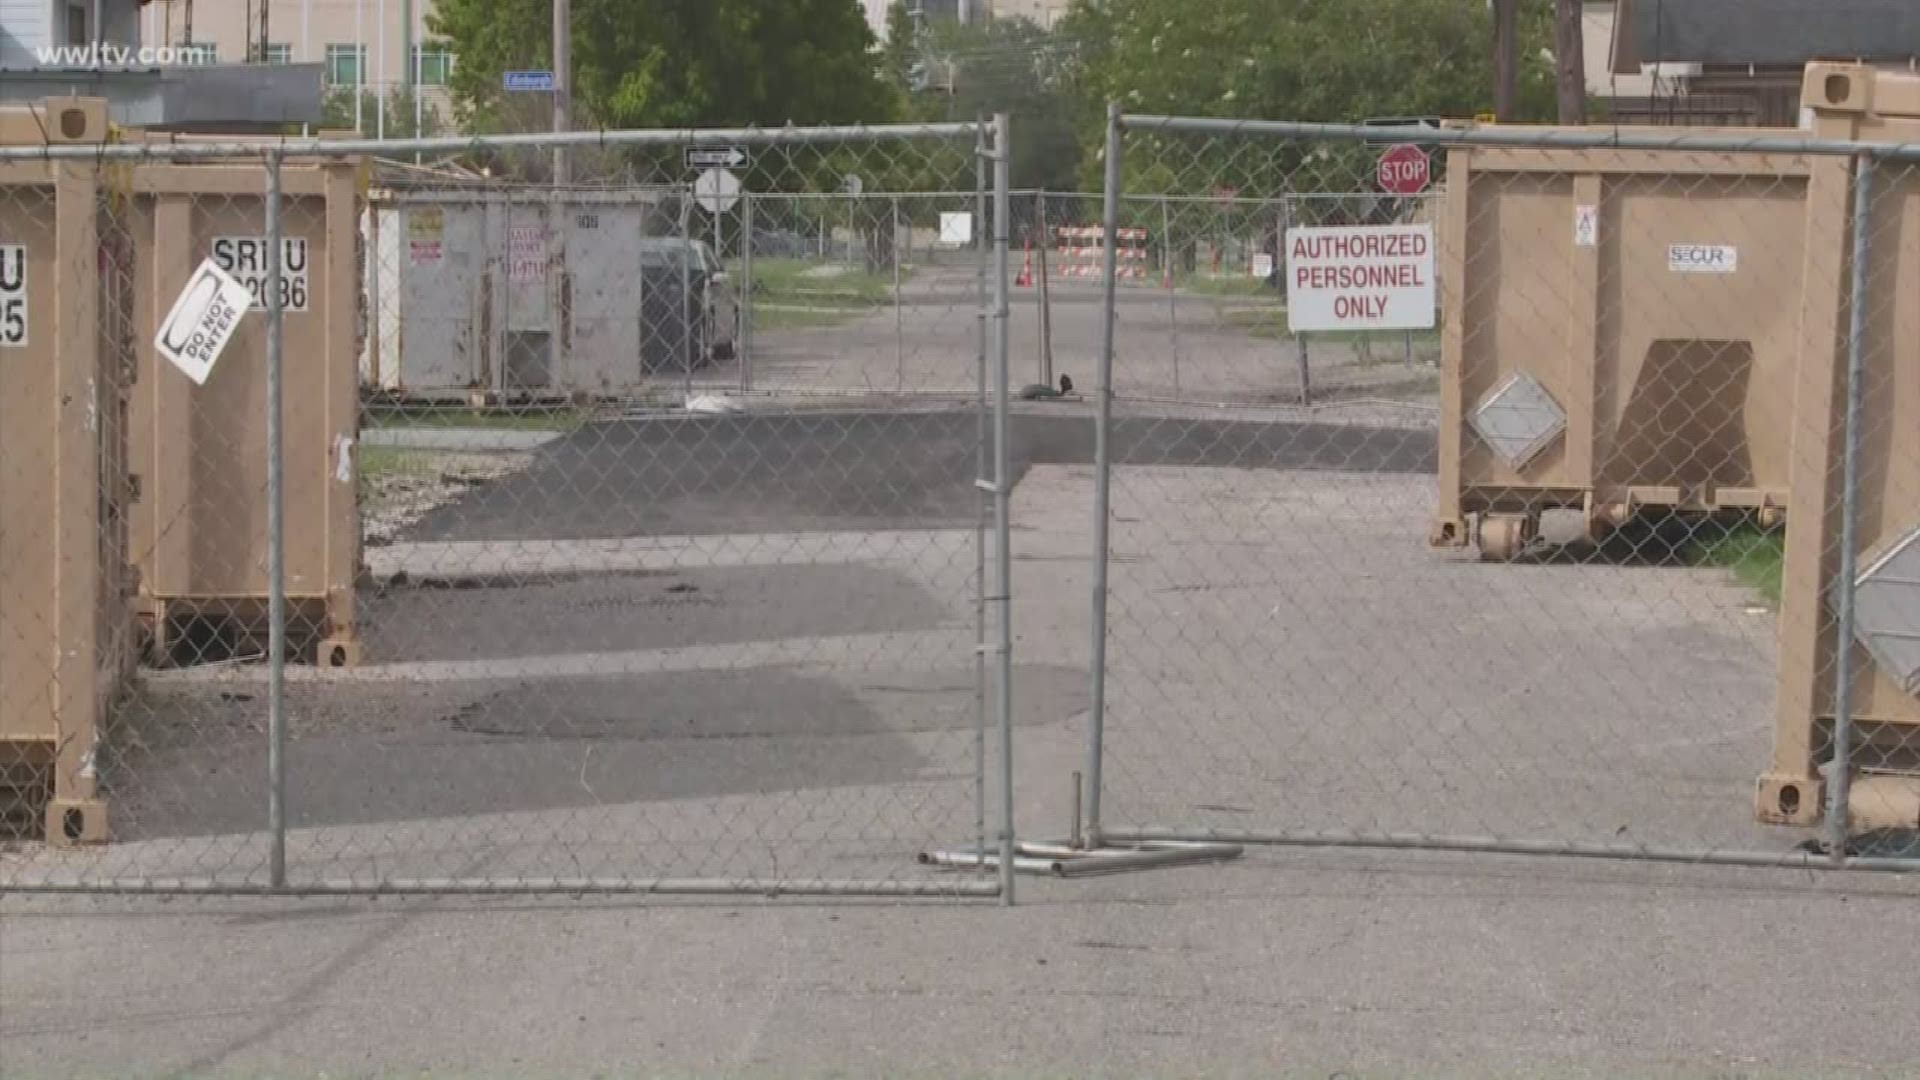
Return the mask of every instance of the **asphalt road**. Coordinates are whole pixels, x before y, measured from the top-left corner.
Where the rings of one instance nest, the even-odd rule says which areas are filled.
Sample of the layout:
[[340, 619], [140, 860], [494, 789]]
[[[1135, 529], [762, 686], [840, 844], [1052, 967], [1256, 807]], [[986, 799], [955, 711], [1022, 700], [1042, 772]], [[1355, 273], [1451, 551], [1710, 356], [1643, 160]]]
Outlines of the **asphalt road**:
[[[1236, 864], [1079, 882], [1020, 881], [1021, 907], [474, 899], [421, 902], [230, 900], [169, 904], [0, 896], [0, 1070], [9, 1075], [469, 1075], [1074, 1076], [1670, 1078], [1914, 1077], [1911, 986], [1920, 954], [1920, 907], [1906, 878], [1411, 853], [1258, 851]], [[469, 492], [415, 534], [537, 556], [554, 537], [695, 535], [698, 553], [746, 560], [657, 571], [392, 580], [366, 599], [371, 652], [417, 676], [291, 685], [287, 802], [295, 878], [458, 875], [914, 875], [914, 845], [972, 836], [974, 416], [850, 414], [601, 423], [539, 451], [526, 474]], [[1764, 757], [1769, 629], [1734, 586], [1697, 570], [1476, 566], [1421, 548], [1432, 433], [1339, 425], [1125, 420], [1117, 427], [1108, 806], [1117, 820], [1441, 830], [1494, 827], [1547, 836], [1742, 839], [1753, 769]], [[261, 687], [243, 670], [203, 683], [156, 681], [103, 762], [122, 843], [76, 856], [95, 871], [264, 880]], [[1061, 831], [1086, 708], [1088, 420], [1055, 412], [1016, 423], [1016, 799], [1024, 836]], [[765, 566], [800, 528], [878, 529], [849, 560]], [[632, 668], [587, 676], [484, 674], [587, 652]]]
[[[849, 529], [971, 527], [978, 512], [979, 417], [971, 411], [924, 412], [852, 411], [619, 421], [591, 424], [540, 450], [529, 469], [501, 482], [478, 488], [426, 517], [405, 539], [510, 541]], [[1127, 418], [1116, 420], [1110, 439], [1113, 461], [1122, 465], [1217, 466], [1368, 473], [1429, 473], [1436, 467], [1433, 430], [1299, 422]], [[1008, 452], [1015, 483], [1034, 465], [1088, 465], [1094, 460], [1094, 424], [1088, 415], [1016, 413]]]
[[[383, 579], [362, 595], [361, 624], [368, 657], [383, 665], [412, 665], [396, 682], [300, 687], [290, 708], [289, 818], [296, 828], [333, 828], [893, 784], [972, 773], [972, 613], [978, 417], [970, 412], [853, 412], [621, 421], [594, 424], [536, 450], [526, 471], [466, 491], [423, 521], [405, 540], [473, 542], [521, 567], [562, 540], [693, 536], [683, 564], [642, 571], [469, 573], [456, 559]], [[258, 688], [157, 687], [135, 705], [102, 768], [116, 795], [116, 830], [124, 840], [237, 835], [259, 826], [265, 746]], [[1112, 451], [1118, 464], [1417, 474], [1432, 469], [1431, 431], [1318, 424], [1124, 419], [1115, 424]], [[1036, 467], [1087, 465], [1094, 452], [1090, 419], [1057, 411], [1016, 415], [1011, 446], [1016, 480]], [[1069, 655], [1016, 667], [1019, 725], [1061, 725], [1086, 707], [1083, 660]], [[854, 542], [838, 553], [795, 558], [794, 533], [839, 530]], [[556, 665], [607, 656], [607, 669], [569, 677]]]

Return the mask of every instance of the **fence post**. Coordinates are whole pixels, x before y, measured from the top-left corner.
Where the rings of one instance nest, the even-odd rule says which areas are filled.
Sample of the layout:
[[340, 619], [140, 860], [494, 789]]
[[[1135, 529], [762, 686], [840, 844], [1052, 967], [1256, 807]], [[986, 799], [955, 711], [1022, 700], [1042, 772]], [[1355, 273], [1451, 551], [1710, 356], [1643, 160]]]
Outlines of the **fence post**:
[[995, 115], [994, 181], [995, 335], [995, 473], [996, 550], [999, 611], [997, 621], [998, 719], [1001, 742], [1002, 829], [1000, 859], [1001, 903], [1011, 906], [1015, 900], [1014, 865], [1015, 849], [1013, 711], [1011, 648], [1010, 455], [1009, 347], [1010, 299], [1008, 290], [1010, 195], [1010, 117], [1004, 112]]
[[1088, 752], [1084, 793], [1083, 835], [1073, 839], [1084, 847], [1097, 847], [1101, 841], [1101, 807], [1106, 675], [1107, 602], [1111, 468], [1109, 449], [1115, 341], [1118, 207], [1122, 178], [1120, 105], [1110, 102], [1107, 119], [1103, 215], [1104, 271], [1101, 341], [1096, 384], [1094, 539], [1091, 632], [1091, 690]]
[[693, 399], [693, 370], [696, 339], [692, 323], [694, 307], [691, 296], [691, 215], [692, 189], [688, 186], [681, 189], [678, 222], [678, 250], [676, 254], [680, 272], [680, 296], [679, 300], [683, 381], [683, 407]]
[[[1172, 338], [1172, 369], [1175, 397], [1179, 398], [1181, 390], [1180, 369], [1180, 340], [1177, 307], [1177, 292], [1173, 269], [1173, 237], [1171, 232], [1168, 202], [1164, 194], [1160, 201], [1162, 222], [1163, 244], [1167, 253], [1167, 265], [1163, 278], [1168, 294], [1170, 326]], [[1110, 275], [1115, 269], [1115, 260], [1109, 260], [1108, 267]], [[1110, 245], [1117, 242], [1117, 236], [1109, 235], [1106, 240]]]
[[904, 393], [904, 369], [905, 359], [901, 285], [902, 281], [900, 234], [901, 222], [899, 196], [894, 194], [891, 198], [891, 222], [889, 242], [889, 253], [892, 266], [892, 296], [895, 318], [896, 340], [896, 393]]
[[267, 254], [266, 307], [266, 508], [268, 600], [268, 829], [270, 834], [269, 878], [272, 889], [286, 888], [285, 726], [286, 598], [284, 517], [283, 396], [283, 287], [282, 155], [271, 149], [266, 155], [265, 224]]
[[1047, 192], [1043, 189], [1036, 192], [1036, 211], [1037, 283], [1039, 295], [1040, 383], [1049, 387], [1054, 385], [1053, 337], [1051, 319], [1048, 250], [1050, 239], [1046, 204]]
[[[991, 481], [988, 456], [990, 434], [987, 389], [989, 295], [988, 290], [988, 248], [981, 239], [988, 220], [989, 162], [985, 120], [981, 119], [976, 138], [976, 177], [975, 222], [971, 239], [975, 253], [977, 285], [977, 342], [976, 365], [977, 418], [977, 483], [984, 485]], [[988, 510], [985, 499], [981, 499], [976, 509], [976, 561], [975, 736], [976, 849], [984, 867], [987, 843], [986, 738], [987, 710], [986, 533]]]
[[996, 570], [1000, 607], [995, 648], [998, 677], [1000, 736], [1000, 903], [1014, 904], [1014, 661], [1014, 553], [1012, 549], [1012, 470], [1008, 445], [1012, 440], [1012, 408], [1008, 399], [1008, 295], [1005, 288], [1008, 269], [1008, 220], [1012, 215], [1012, 122], [1005, 113], [994, 113], [993, 124], [993, 337], [993, 522]]
[[[368, 322], [365, 345], [369, 367], [369, 381], [376, 390], [384, 388], [387, 384], [382, 343], [379, 296], [384, 285], [381, 262], [380, 205], [369, 200], [367, 211], [367, 238], [361, 272], [367, 283]], [[397, 371], [393, 382], [397, 385], [404, 385]], [[356, 93], [356, 108], [360, 96]], [[399, 276], [396, 267], [395, 280]]]
[[1297, 343], [1297, 366], [1299, 382], [1299, 403], [1303, 408], [1312, 406], [1312, 398], [1310, 368], [1310, 354], [1308, 340], [1304, 332], [1295, 332], [1295, 339]]
[[1836, 608], [1835, 710], [1832, 763], [1826, 821], [1828, 855], [1837, 866], [1847, 860], [1853, 736], [1852, 701], [1860, 471], [1861, 416], [1864, 393], [1864, 362], [1872, 204], [1875, 161], [1869, 152], [1856, 157], [1852, 212], [1852, 256], [1850, 277], [1845, 410], [1843, 428], [1843, 478]]
[[740, 370], [740, 389], [743, 394], [752, 391], [753, 273], [754, 201], [750, 193], [742, 196], [743, 232], [739, 312], [739, 326], [736, 333], [736, 348]]

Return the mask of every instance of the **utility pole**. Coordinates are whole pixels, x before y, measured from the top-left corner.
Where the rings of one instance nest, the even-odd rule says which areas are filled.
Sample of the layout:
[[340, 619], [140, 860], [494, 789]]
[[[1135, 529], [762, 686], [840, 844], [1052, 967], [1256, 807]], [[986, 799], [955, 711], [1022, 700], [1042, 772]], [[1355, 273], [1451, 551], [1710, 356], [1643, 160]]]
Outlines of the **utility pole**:
[[1517, 119], [1517, 21], [1519, 0], [1491, 0], [1494, 20], [1493, 47], [1493, 64], [1495, 76], [1494, 99], [1494, 110], [1496, 121], [1510, 124]]
[[1587, 121], [1587, 102], [1584, 62], [1584, 41], [1581, 0], [1556, 0], [1556, 21], [1555, 50], [1557, 62], [1557, 99], [1559, 123], [1565, 125], [1584, 125]]
[[[561, 134], [570, 130], [571, 53], [571, 0], [553, 0], [553, 131]], [[553, 152], [553, 172], [555, 185], [563, 185], [569, 182], [568, 155], [564, 148], [556, 146]]]

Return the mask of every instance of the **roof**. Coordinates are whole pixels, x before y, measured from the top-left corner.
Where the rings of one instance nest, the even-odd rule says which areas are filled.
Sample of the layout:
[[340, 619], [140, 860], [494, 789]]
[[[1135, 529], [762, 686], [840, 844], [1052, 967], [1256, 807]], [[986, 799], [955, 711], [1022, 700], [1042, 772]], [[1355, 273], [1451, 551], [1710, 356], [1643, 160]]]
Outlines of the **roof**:
[[0, 100], [28, 101], [71, 96], [101, 97], [109, 101], [109, 115], [115, 124], [161, 131], [226, 133], [281, 130], [288, 125], [316, 126], [323, 120], [323, 65], [316, 63], [264, 65], [242, 64], [182, 65], [160, 68], [40, 68], [0, 71]]
[[1920, 4], [1913, 0], [1617, 0], [1613, 65], [1616, 72], [1637, 72], [1643, 63], [1772, 64], [1799, 65], [1811, 60], [1886, 61], [1920, 59]]

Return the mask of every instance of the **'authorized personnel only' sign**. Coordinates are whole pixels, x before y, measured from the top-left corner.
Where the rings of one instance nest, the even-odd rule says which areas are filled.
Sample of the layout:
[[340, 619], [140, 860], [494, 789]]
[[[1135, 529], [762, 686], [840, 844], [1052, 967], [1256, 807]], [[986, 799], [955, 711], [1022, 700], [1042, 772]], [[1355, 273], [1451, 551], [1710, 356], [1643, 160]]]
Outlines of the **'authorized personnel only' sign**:
[[1292, 332], [1429, 329], [1435, 325], [1434, 250], [1431, 225], [1412, 225], [1341, 227], [1301, 227], [1289, 229], [1286, 238], [1286, 268], [1289, 324]]

